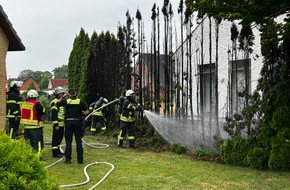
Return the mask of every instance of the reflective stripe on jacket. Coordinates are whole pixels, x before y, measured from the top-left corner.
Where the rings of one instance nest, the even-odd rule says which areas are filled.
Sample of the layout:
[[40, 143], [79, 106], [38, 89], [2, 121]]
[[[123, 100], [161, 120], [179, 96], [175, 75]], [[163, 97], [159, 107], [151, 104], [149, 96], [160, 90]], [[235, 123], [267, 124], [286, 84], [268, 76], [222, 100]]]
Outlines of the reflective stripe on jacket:
[[43, 126], [43, 122], [42, 121], [38, 121], [36, 107], [37, 101], [32, 99], [31, 99], [24, 101], [21, 105], [21, 118], [20, 123], [23, 124], [25, 129], [28, 129], [39, 128]]
[[137, 108], [135, 104], [131, 104], [130, 102], [126, 102], [127, 100], [124, 103], [124, 105], [122, 113], [120, 116], [120, 120], [126, 122], [132, 122], [136, 121], [135, 111]]
[[19, 96], [15, 91], [9, 91], [7, 95], [6, 108], [6, 117], [9, 118], [13, 118], [20, 117], [20, 106], [22, 102], [22, 100]]
[[56, 111], [57, 113], [57, 118], [53, 118], [55, 117], [53, 115], [52, 122], [54, 124], [58, 124], [59, 127], [63, 127], [65, 126], [64, 119], [64, 115], [65, 111], [64, 106], [62, 106], [58, 107], [57, 105], [58, 99], [56, 98], [54, 98], [51, 103], [50, 106], [51, 104], [51, 109], [52, 111]]

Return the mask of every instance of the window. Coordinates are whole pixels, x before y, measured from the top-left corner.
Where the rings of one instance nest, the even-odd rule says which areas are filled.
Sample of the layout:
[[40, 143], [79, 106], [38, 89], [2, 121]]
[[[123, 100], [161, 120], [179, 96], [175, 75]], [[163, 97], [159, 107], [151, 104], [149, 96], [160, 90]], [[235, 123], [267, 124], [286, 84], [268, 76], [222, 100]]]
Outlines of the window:
[[211, 104], [212, 102], [212, 107], [214, 106], [215, 94], [215, 64], [207, 64], [203, 65], [200, 65], [199, 67], [200, 71], [202, 74], [202, 80], [200, 80], [201, 89], [202, 91], [200, 94], [200, 99], [202, 103], [204, 113], [209, 113]]
[[230, 73], [231, 79], [230, 77], [231, 83], [231, 96], [230, 94], [231, 100], [231, 113], [239, 113], [244, 106], [246, 102], [245, 96], [242, 94], [249, 93], [250, 85], [250, 67], [251, 69], [250, 59], [242, 59], [244, 60], [231, 61], [230, 64]]

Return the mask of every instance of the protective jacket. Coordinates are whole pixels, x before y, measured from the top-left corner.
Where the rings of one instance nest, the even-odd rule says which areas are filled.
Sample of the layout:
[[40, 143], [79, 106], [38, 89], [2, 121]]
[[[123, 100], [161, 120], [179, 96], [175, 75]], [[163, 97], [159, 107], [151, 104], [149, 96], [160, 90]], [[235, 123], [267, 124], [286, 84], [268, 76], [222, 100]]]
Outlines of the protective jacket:
[[[24, 101], [21, 106], [21, 118], [20, 123], [24, 125], [24, 129], [29, 129], [42, 128], [43, 126], [43, 121], [42, 116], [45, 112], [45, 108], [40, 105], [40, 103], [33, 99], [28, 99]], [[41, 109], [43, 110], [40, 110]]]
[[[93, 103], [89, 106], [89, 110], [93, 112], [92, 115], [92, 122], [91, 131], [93, 132], [97, 132], [97, 124], [98, 122], [100, 126], [102, 131], [105, 131], [106, 129], [106, 114], [108, 110], [106, 107], [104, 107], [101, 109], [97, 110], [99, 108], [102, 106], [106, 105], [105, 104], [103, 101], [104, 98], [102, 96], [98, 101]], [[97, 111], [95, 111], [96, 109]]]
[[19, 96], [19, 92], [14, 91], [16, 90], [11, 90], [7, 93], [7, 97], [6, 116], [8, 118], [15, 118], [20, 117], [20, 106], [22, 102], [22, 98]]
[[133, 99], [126, 98], [124, 101], [123, 106], [123, 108], [120, 116], [120, 120], [126, 122], [132, 122], [136, 121], [136, 115], [135, 113], [137, 109], [137, 104], [135, 100]]
[[52, 118], [52, 122], [54, 126], [64, 127], [65, 125], [64, 121], [64, 117], [65, 107], [63, 106], [59, 106], [58, 108], [57, 104], [58, 100], [57, 98], [54, 98], [51, 103], [50, 106], [51, 106]]

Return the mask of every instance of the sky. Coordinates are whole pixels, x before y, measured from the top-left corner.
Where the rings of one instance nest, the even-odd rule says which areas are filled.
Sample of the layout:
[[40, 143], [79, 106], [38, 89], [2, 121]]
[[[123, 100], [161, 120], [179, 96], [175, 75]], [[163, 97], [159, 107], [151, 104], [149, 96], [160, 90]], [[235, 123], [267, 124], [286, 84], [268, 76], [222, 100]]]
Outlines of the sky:
[[[109, 31], [116, 35], [118, 24], [126, 25], [126, 13], [128, 9], [130, 14], [134, 19], [138, 8], [140, 12], [144, 23], [145, 37], [150, 40], [151, 24], [151, 10], [154, 3], [161, 9], [165, 0], [73, 0], [0, 0], [0, 4], [2, 7], [17, 34], [20, 38], [26, 49], [25, 51], [11, 51], [7, 53], [6, 64], [7, 74], [8, 78], [17, 78], [21, 71], [28, 69], [35, 71], [47, 71], [52, 72], [53, 69], [68, 63], [69, 55], [72, 49], [73, 42], [75, 38], [79, 33], [82, 27], [90, 36], [94, 31], [98, 33]], [[174, 12], [173, 23], [178, 22], [179, 16], [177, 12], [179, 0], [170, 0]], [[164, 17], [160, 17], [161, 23]], [[137, 24], [137, 20], [133, 22]], [[137, 26], [135, 28], [137, 33]]]

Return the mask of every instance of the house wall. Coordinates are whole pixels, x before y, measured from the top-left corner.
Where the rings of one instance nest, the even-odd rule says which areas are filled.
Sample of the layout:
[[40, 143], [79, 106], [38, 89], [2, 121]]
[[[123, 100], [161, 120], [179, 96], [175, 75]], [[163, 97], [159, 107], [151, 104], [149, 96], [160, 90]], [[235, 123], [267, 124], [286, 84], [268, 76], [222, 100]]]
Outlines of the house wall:
[[[192, 85], [193, 107], [193, 115], [197, 117], [197, 116], [200, 111], [200, 85], [199, 72], [198, 68], [203, 58], [203, 64], [210, 64], [209, 43], [209, 19], [205, 18], [195, 29], [192, 33], [191, 43], [192, 65]], [[218, 102], [219, 118], [223, 119], [226, 115], [228, 103], [228, 99], [229, 63], [230, 58], [228, 52], [229, 48], [231, 50], [232, 43], [231, 38], [231, 34], [230, 30], [233, 22], [225, 21], [221, 21], [219, 28], [218, 55]], [[257, 85], [257, 81], [260, 76], [259, 74], [262, 67], [262, 60], [260, 42], [260, 34], [258, 30], [254, 27], [253, 32], [255, 37], [253, 49], [253, 52], [250, 56], [251, 64], [250, 73], [251, 71], [250, 91], [253, 92]], [[216, 37], [215, 22], [213, 19], [211, 23], [212, 25], [211, 29], [212, 33], [212, 59], [211, 63], [216, 63]], [[186, 70], [187, 65], [187, 61], [186, 54], [189, 50], [188, 45], [185, 41], [183, 44], [184, 52], [184, 62], [183, 66]], [[181, 48], [179, 48], [175, 54], [175, 62], [181, 64]], [[188, 114], [191, 115], [190, 110], [190, 102], [189, 98], [184, 98], [184, 106], [187, 106], [188, 110]], [[186, 88], [187, 81], [183, 80], [184, 86], [183, 91], [189, 95], [189, 89]], [[242, 51], [238, 51], [237, 55], [238, 59], [243, 59], [244, 54]], [[240, 31], [241, 27], [238, 21], [234, 21]], [[259, 58], [253, 59], [254, 55], [259, 55]], [[202, 49], [201, 41], [203, 41], [203, 47]], [[203, 29], [203, 39], [202, 36], [202, 27]], [[181, 78], [178, 79], [181, 81]]]
[[33, 79], [33, 78], [30, 77], [28, 78], [24, 81], [23, 82], [22, 87], [21, 85], [20, 91], [26, 91], [29, 87], [31, 83], [33, 83], [37, 91], [39, 91], [40, 90], [38, 82]]
[[6, 79], [5, 75], [6, 71], [6, 64], [5, 62], [8, 49], [9, 42], [6, 36], [3, 32], [2, 28], [0, 26], [0, 130], [5, 128], [6, 120], [6, 96], [5, 83]]

